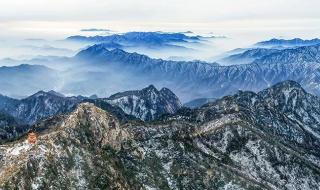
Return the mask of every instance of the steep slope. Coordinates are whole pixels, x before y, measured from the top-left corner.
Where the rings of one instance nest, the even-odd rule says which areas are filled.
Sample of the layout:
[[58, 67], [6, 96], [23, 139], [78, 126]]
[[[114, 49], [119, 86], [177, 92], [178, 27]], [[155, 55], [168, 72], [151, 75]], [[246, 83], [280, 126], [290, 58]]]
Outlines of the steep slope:
[[12, 100], [11, 103], [4, 103], [0, 100], [1, 104], [6, 104], [0, 107], [0, 111], [1, 110], [7, 113], [23, 122], [23, 123], [32, 124], [38, 121], [55, 115], [69, 112], [73, 109], [75, 105], [82, 101], [85, 98], [81, 97], [64, 97], [60, 94], [53, 91], [46, 92], [40, 91], [35, 94], [24, 99], [20, 100]]
[[29, 130], [29, 126], [25, 125], [22, 124], [13, 117], [5, 113], [0, 112], [0, 144], [9, 140], [12, 140], [18, 137]]
[[[317, 101], [317, 97], [307, 94], [296, 82], [286, 81], [259, 93], [247, 92], [240, 92], [232, 96], [228, 96], [195, 110], [187, 109], [180, 110], [178, 114], [153, 123], [129, 123], [121, 125], [115, 117], [90, 104], [82, 104], [73, 112], [68, 115], [50, 119], [33, 127], [39, 135], [36, 145], [30, 145], [25, 142], [25, 138], [0, 146], [0, 150], [2, 157], [0, 161], [0, 186], [9, 189], [17, 188], [28, 189], [59, 189], [64, 188], [87, 189], [242, 189], [317, 189], [320, 184], [320, 173], [319, 138], [303, 127], [311, 125], [308, 116], [291, 115], [294, 111], [289, 109], [284, 109], [292, 106], [292, 100], [296, 97], [297, 101], [305, 104], [296, 104], [295, 111], [306, 107], [312, 108], [315, 112], [320, 110], [316, 105], [309, 105], [310, 102]], [[314, 128], [320, 125], [314, 120]], [[277, 101], [279, 106], [273, 106]]]
[[[114, 104], [113, 105], [109, 103], [103, 99], [86, 99], [82, 102], [91, 103], [97, 107], [112, 114], [113, 115], [118, 118], [121, 123], [125, 123], [129, 121], [138, 121], [139, 119], [132, 115], [130, 115], [124, 112], [124, 110], [118, 106]], [[126, 109], [128, 108], [123, 108]]]
[[113, 189], [127, 189], [137, 187], [131, 183], [129, 187], [130, 178], [122, 174], [116, 159], [112, 159], [111, 155], [113, 150], [118, 150], [122, 141], [129, 138], [129, 134], [119, 126], [117, 119], [97, 108], [86, 104], [82, 104], [71, 114], [58, 122], [60, 126], [53, 129], [46, 129], [51, 132], [45, 132], [39, 137], [36, 145], [30, 145], [22, 139], [13, 146], [9, 144], [1, 147], [1, 161], [6, 160], [6, 163], [1, 162], [0, 182], [0, 186], [7, 189], [10, 189], [15, 186], [24, 189], [59, 189], [63, 188], [88, 189], [93, 189], [97, 187], [104, 189], [107, 187]]
[[[319, 129], [320, 121], [320, 98], [316, 96], [307, 93], [298, 83], [291, 81], [287, 81], [276, 85], [272, 88], [261, 91], [259, 94], [269, 106], [275, 108], [281, 112], [300, 125], [300, 127], [308, 133], [308, 138], [312, 141], [320, 138], [320, 127]], [[316, 144], [318, 147], [320, 144]]]
[[153, 120], [159, 117], [164, 114], [173, 114], [182, 107], [182, 105], [178, 97], [172, 92], [168, 88], [163, 88], [159, 91], [152, 85], [148, 86], [148, 87], [141, 90], [133, 91], [129, 91], [115, 94], [106, 99], [102, 99], [106, 102], [119, 107], [127, 114], [135, 116], [137, 118], [147, 121]]
[[13, 108], [15, 105], [19, 103], [19, 100], [5, 96], [0, 94], [0, 110], [9, 109]]

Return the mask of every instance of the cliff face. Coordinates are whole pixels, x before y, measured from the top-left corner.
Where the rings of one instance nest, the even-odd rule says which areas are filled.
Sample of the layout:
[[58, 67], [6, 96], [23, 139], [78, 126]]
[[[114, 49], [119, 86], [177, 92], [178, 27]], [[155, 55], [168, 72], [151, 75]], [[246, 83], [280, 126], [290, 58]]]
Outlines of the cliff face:
[[308, 94], [296, 82], [288, 81], [276, 85], [259, 93], [243, 92], [217, 100], [198, 109], [183, 109], [174, 115], [151, 123], [129, 121], [124, 124], [120, 124], [117, 118], [89, 103], [80, 104], [75, 111], [70, 114], [49, 119], [33, 127], [39, 136], [36, 145], [27, 144], [24, 137], [17, 141], [0, 146], [0, 186], [6, 189], [20, 188], [25, 189], [291, 189], [316, 189], [320, 186], [319, 123], [316, 119], [318, 111], [318, 97]]

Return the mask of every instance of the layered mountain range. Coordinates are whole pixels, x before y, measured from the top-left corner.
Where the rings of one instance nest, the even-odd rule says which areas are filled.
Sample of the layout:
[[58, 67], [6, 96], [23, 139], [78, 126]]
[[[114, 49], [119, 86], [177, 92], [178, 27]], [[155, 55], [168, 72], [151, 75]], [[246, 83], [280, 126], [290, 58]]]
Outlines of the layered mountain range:
[[[292, 49], [281, 50], [280, 52], [274, 52], [264, 56], [260, 56], [250, 64], [227, 66], [221, 66], [200, 62], [181, 62], [167, 61], [159, 59], [152, 59], [148, 57], [134, 53], [127, 53], [118, 49], [110, 51], [100, 46], [94, 46], [79, 53], [76, 57], [83, 60], [87, 63], [96, 63], [93, 65], [105, 66], [112, 68], [119, 73], [123, 73], [124, 77], [129, 74], [129, 79], [135, 83], [143, 83], [143, 81], [150, 81], [157, 86], [166, 86], [176, 92], [179, 97], [184, 101], [194, 99], [200, 97], [218, 97], [234, 93], [240, 89], [258, 91], [266, 87], [281, 81], [289, 79], [295, 80], [301, 83], [307, 90], [316, 94], [319, 93], [317, 69], [319, 66], [319, 60], [317, 55], [319, 55], [319, 45], [314, 46], [308, 46]], [[131, 82], [126, 80], [126, 84]], [[90, 58], [90, 61], [85, 61]]]
[[175, 114], [182, 106], [180, 101], [176, 95], [168, 89], [164, 88], [159, 91], [152, 85], [141, 90], [118, 93], [107, 98], [85, 97], [80, 96], [66, 97], [63, 95], [53, 91], [43, 92], [45, 91], [40, 91], [33, 95], [20, 100], [11, 98], [4, 96], [0, 96], [0, 132], [2, 129], [2, 135], [0, 136], [0, 140], [4, 140], [13, 139], [29, 129], [30, 125], [34, 124], [42, 120], [56, 115], [69, 113], [74, 110], [79, 103], [84, 102], [89, 102], [116, 115], [121, 120], [132, 120], [137, 119], [149, 121], [159, 118], [164, 114]]
[[[65, 52], [64, 44], [82, 48], [73, 57], [37, 56], [30, 60], [18, 60], [8, 59], [0, 60], [0, 64], [12, 66], [0, 67], [0, 79], [1, 93], [5, 94], [0, 96], [0, 189], [220, 189], [308, 189], [320, 189], [320, 98], [316, 95], [320, 95], [320, 40], [285, 39], [276, 39], [260, 42], [247, 49], [238, 49], [228, 52], [224, 58], [212, 63], [199, 60], [187, 61], [176, 61], [164, 59], [168, 57], [177, 60], [189, 60], [194, 52], [205, 53], [205, 49], [211, 48], [209, 38], [194, 35], [190, 32], [182, 33], [150, 32], [130, 32], [105, 36], [72, 36], [51, 46], [36, 44], [24, 47], [28, 49]], [[37, 137], [34, 144], [27, 140], [29, 132], [34, 132]], [[100, 29], [88, 29], [83, 32], [98, 31]]]
[[170, 115], [152, 122], [145, 122], [127, 121], [123, 123], [114, 115], [99, 108], [89, 103], [82, 103], [71, 113], [51, 118], [37, 124], [31, 128], [39, 135], [36, 144], [27, 144], [25, 135], [13, 142], [0, 145], [0, 187], [7, 189], [60, 189], [64, 188], [79, 189], [289, 189], [317, 189], [320, 184], [320, 161], [319, 148], [320, 142], [319, 115], [320, 111], [319, 98], [306, 92], [298, 83], [291, 81], [285, 81], [262, 91], [258, 93], [247, 91], [242, 91], [207, 104], [197, 109], [182, 108], [174, 115]]
[[[53, 89], [66, 94], [80, 94], [86, 96], [96, 94], [101, 97], [106, 97], [118, 92], [127, 90], [133, 88], [140, 89], [153, 83], [156, 87], [166, 87], [174, 91], [183, 102], [187, 102], [194, 99], [205, 98], [217, 98], [234, 93], [238, 90], [251, 90], [256, 92], [283, 80], [294, 80], [300, 83], [307, 91], [315, 94], [319, 94], [319, 79], [318, 75], [319, 63], [319, 50], [320, 45], [314, 45], [284, 49], [252, 49], [242, 53], [227, 58], [231, 66], [221, 66], [216, 63], [208, 63], [201, 61], [172, 61], [160, 59], [154, 59], [147, 56], [136, 53], [129, 53], [120, 49], [108, 50], [104, 44], [92, 46], [81, 51], [74, 57], [70, 58], [66, 61], [67, 69], [60, 71], [49, 69], [44, 66], [30, 65], [25, 65], [13, 67], [1, 67], [0, 72], [7, 77], [3, 77], [0, 82], [4, 87], [3, 93], [10, 96], [25, 95], [30, 94], [35, 91]], [[50, 67], [52, 67], [52, 60], [50, 60]], [[43, 65], [47, 62], [43, 60]], [[19, 71], [14, 72], [17, 68]], [[63, 62], [61, 58], [59, 62]]]

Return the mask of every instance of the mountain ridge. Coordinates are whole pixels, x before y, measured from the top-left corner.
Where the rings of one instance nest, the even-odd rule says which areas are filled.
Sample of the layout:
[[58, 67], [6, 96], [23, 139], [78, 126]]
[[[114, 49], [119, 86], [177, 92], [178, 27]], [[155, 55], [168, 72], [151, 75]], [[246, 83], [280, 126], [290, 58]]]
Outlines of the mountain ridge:
[[[320, 50], [318, 45], [287, 49], [256, 59], [252, 64], [225, 66], [220, 66], [216, 64], [205, 63], [201, 61], [186, 62], [182, 61], [170, 61], [159, 59], [153, 59], [147, 56], [134, 53], [128, 53], [122, 50], [117, 49], [109, 51], [102, 46], [97, 45], [88, 48], [82, 51], [69, 62], [77, 63], [77, 68], [68, 70], [57, 76], [53, 73], [46, 75], [44, 81], [40, 76], [43, 74], [37, 72], [32, 74], [25, 80], [19, 79], [15, 89], [7, 83], [14, 83], [16, 79], [11, 76], [5, 77], [1, 80], [5, 80], [3, 84], [6, 88], [2, 93], [12, 96], [9, 94], [19, 94], [17, 88], [25, 94], [29, 94], [40, 89], [37, 87], [28, 88], [36, 81], [41, 81], [41, 85], [47, 84], [45, 89], [50, 88], [47, 86], [55, 86], [49, 89], [57, 89], [56, 84], [60, 92], [67, 94], [81, 94], [85, 96], [96, 94], [101, 97], [105, 97], [120, 91], [128, 89], [132, 86], [139, 88], [152, 84], [156, 86], [165, 86], [174, 91], [180, 98], [182, 102], [187, 102], [194, 99], [206, 97], [218, 98], [226, 95], [235, 93], [238, 90], [246, 90], [257, 91], [284, 80], [294, 80], [300, 83], [307, 91], [317, 95], [320, 94], [319, 77], [317, 73], [320, 63], [320, 59], [317, 55]], [[104, 85], [109, 81], [113, 83], [112, 85]], [[33, 88], [38, 89], [31, 92], [28, 91]], [[51, 76], [55, 76], [52, 81], [55, 81], [51, 82]], [[28, 85], [23, 84], [27, 81]], [[82, 76], [81, 80], [78, 76]]]
[[[4, 130], [0, 139], [2, 141], [6, 141], [23, 134], [25, 131], [29, 130], [31, 125], [35, 124], [43, 120], [57, 115], [71, 113], [78, 105], [78, 104], [87, 102], [92, 103], [96, 106], [117, 116], [121, 123], [132, 120], [146, 120], [150, 121], [158, 118], [164, 114], [174, 114], [182, 105], [177, 96], [167, 88], [162, 88], [159, 92], [152, 84], [150, 86], [141, 90], [123, 92], [114, 95], [109, 98], [91, 98], [79, 96], [65, 97], [64, 95], [51, 90], [47, 92], [43, 91], [40, 91], [26, 98], [20, 100], [14, 99], [4, 96], [0, 96], [0, 111], [7, 115], [7, 119], [2, 121], [7, 125], [1, 126]], [[15, 118], [13, 119], [20, 122], [12, 124], [12, 129], [10, 129], [11, 125], [7, 124], [10, 118]], [[20, 133], [14, 131], [15, 128], [19, 129]]]
[[[145, 77], [149, 80], [158, 79], [153, 84], [169, 83], [166, 86], [175, 91], [183, 101], [199, 97], [220, 97], [225, 95], [235, 93], [238, 89], [257, 91], [276, 83], [285, 80], [296, 80], [300, 83], [311, 93], [319, 94], [317, 84], [317, 75], [315, 72], [319, 66], [317, 57], [313, 56], [318, 50], [319, 45], [291, 49], [283, 50], [278, 53], [271, 54], [255, 61], [251, 64], [225, 66], [221, 66], [199, 62], [177, 62], [154, 59], [144, 56], [134, 59], [133, 54], [127, 53], [121, 50], [121, 55], [117, 64], [111, 64], [107, 56], [103, 59], [103, 54], [99, 53], [95, 63], [110, 63], [109, 65], [115, 66], [117, 71], [118, 69], [127, 70], [131, 73], [150, 73], [150, 76], [140, 76]], [[192, 94], [192, 97], [185, 97], [189, 91], [193, 92], [197, 91], [199, 94]], [[310, 52], [310, 56], [303, 56], [302, 52]], [[97, 57], [91, 55], [91, 61]], [[110, 51], [104, 50], [107, 55]], [[213, 86], [218, 89], [208, 88]], [[301, 58], [306, 61], [300, 62]], [[160, 78], [163, 82], [159, 82]], [[289, 65], [283, 65], [284, 63]]]
[[256, 43], [255, 46], [267, 46], [284, 47], [282, 46], [296, 47], [303, 46], [316, 45], [320, 43], [320, 39], [316, 38], [309, 40], [305, 40], [300, 38], [288, 39], [289, 40], [283, 39], [279, 39], [273, 38], [273, 39]]
[[178, 97], [170, 90], [166, 88], [163, 88], [159, 91], [154, 85], [150, 85], [142, 90], [128, 91], [119, 93], [112, 95], [108, 98], [102, 100], [119, 107], [126, 113], [130, 115], [134, 115], [134, 116], [143, 120], [150, 121], [158, 118], [164, 114], [173, 114], [179, 110], [182, 106], [182, 105]]
[[47, 92], [43, 91], [39, 91], [36, 93], [26, 98], [19, 100], [10, 98], [11, 102], [6, 104], [1, 103], [6, 101], [0, 101], [0, 109], [14, 117], [20, 120], [26, 124], [33, 124], [38, 121], [45, 118], [61, 113], [65, 113], [73, 109], [71, 108], [83, 100], [83, 98], [77, 97], [65, 97], [60, 94], [55, 92], [51, 90]]
[[93, 36], [89, 37], [83, 36], [71, 36], [66, 39], [69, 40], [79, 40], [83, 41], [104, 42], [110, 42], [121, 43], [125, 42], [128, 43], [133, 42], [138, 43], [155, 44], [160, 45], [169, 42], [184, 42], [189, 39], [195, 40], [199, 40], [199, 38], [197, 37], [190, 37], [184, 34], [180, 33], [172, 33], [150, 32], [127, 32], [129, 33], [120, 34], [116, 34], [105, 36]]
[[[296, 82], [288, 81], [274, 85], [260, 93], [240, 91], [234, 95], [230, 95], [197, 109], [181, 110], [176, 114], [154, 123], [132, 123], [122, 124], [111, 114], [88, 103], [81, 104], [71, 113], [63, 117], [59, 117], [52, 121], [44, 121], [49, 128], [41, 131], [36, 145], [27, 145], [24, 137], [18, 141], [0, 146], [0, 153], [4, 156], [0, 160], [0, 187], [15, 188], [40, 189], [53, 187], [60, 188], [66, 186], [79, 189], [103, 189], [107, 188], [130, 189], [146, 189], [150, 188], [169, 189], [192, 189], [197, 188], [208, 189], [212, 188], [237, 189], [316, 189], [320, 183], [320, 164], [319, 146], [320, 138], [316, 137], [309, 138], [310, 133], [299, 126], [304, 125], [309, 126], [308, 121], [297, 116], [289, 118], [289, 113], [284, 113], [280, 107], [273, 107], [269, 102], [269, 98], [286, 106], [292, 106], [287, 102], [281, 100], [286, 91], [293, 96], [297, 91], [303, 93], [298, 97], [302, 102], [316, 97], [305, 92]], [[317, 106], [308, 103], [315, 111], [320, 111]], [[318, 128], [319, 120], [312, 124]]]

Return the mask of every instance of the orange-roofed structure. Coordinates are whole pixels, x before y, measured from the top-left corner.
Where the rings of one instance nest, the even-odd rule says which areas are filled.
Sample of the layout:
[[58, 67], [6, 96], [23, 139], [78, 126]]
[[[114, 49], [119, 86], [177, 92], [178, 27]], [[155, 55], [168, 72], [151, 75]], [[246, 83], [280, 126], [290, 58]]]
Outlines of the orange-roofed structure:
[[31, 131], [28, 135], [28, 143], [31, 144], [35, 144], [37, 140], [37, 136], [36, 133], [32, 132]]

